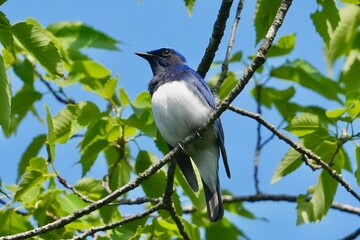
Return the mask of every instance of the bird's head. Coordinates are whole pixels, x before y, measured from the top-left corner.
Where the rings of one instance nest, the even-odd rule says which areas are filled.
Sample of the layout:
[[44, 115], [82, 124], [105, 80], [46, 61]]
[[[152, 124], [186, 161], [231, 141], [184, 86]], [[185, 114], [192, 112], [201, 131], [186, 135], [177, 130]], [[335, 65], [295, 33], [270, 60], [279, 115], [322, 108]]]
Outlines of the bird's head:
[[160, 49], [148, 52], [136, 52], [137, 55], [147, 60], [151, 66], [154, 75], [155, 75], [160, 72], [165, 71], [173, 66], [186, 63], [186, 59], [179, 53], [173, 49], [169, 48], [162, 48]]

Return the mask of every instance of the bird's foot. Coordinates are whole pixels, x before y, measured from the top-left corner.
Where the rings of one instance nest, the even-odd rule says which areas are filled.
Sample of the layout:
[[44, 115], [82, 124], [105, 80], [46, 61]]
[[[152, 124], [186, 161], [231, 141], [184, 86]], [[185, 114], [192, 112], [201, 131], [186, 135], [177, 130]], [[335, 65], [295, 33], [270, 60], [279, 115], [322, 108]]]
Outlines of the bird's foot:
[[179, 146], [184, 153], [187, 154], [187, 152], [184, 145], [183, 141], [181, 141], [177, 144], [179, 144]]
[[195, 131], [196, 135], [200, 138], [202, 138], [202, 137], [198, 130], [196, 128]]

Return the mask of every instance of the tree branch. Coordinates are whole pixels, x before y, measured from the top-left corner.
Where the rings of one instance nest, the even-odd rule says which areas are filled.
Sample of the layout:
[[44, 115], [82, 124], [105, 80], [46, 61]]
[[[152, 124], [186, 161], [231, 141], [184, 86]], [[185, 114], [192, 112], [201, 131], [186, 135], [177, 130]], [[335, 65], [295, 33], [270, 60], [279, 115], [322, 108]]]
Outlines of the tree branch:
[[220, 44], [226, 27], [226, 23], [229, 16], [231, 7], [233, 2], [233, 0], [223, 0], [220, 9], [219, 9], [217, 18], [214, 24], [212, 35], [209, 42], [204, 55], [197, 69], [198, 74], [204, 78], [205, 78], [206, 74], [208, 71], [212, 63], [215, 56], [216, 51], [217, 51]]
[[222, 83], [223, 83], [227, 76], [229, 60], [231, 55], [232, 48], [235, 40], [235, 36], [238, 24], [240, 20], [240, 16], [243, 6], [243, 1], [245, 0], [239, 0], [235, 17], [235, 20], [233, 24], [230, 38], [229, 43], [227, 48], [227, 52], [223, 63], [222, 64], [222, 68], [221, 73], [219, 79], [216, 84], [212, 91], [215, 95], [217, 93]]
[[139, 214], [134, 215], [125, 218], [120, 221], [106, 225], [98, 227], [94, 227], [85, 232], [80, 235], [79, 235], [75, 237], [71, 239], [73, 240], [84, 239], [85, 237], [90, 236], [97, 232], [109, 230], [122, 225], [129, 222], [133, 221], [137, 219], [140, 219], [162, 208], [163, 207], [161, 203], [158, 203], [158, 204]]
[[[282, 133], [272, 125], [267, 122], [258, 114], [253, 113], [233, 106], [229, 106], [229, 109], [244, 116], [252, 118], [260, 123], [270, 131], [274, 133], [277, 137], [285, 142], [298, 152], [305, 155], [305, 157], [315, 160], [317, 164], [321, 166], [324, 169], [337, 181], [353, 196], [360, 201], [360, 195], [353, 190], [348, 182], [317, 155], [310, 150], [303, 146], [298, 144]], [[304, 163], [308, 162], [303, 158]]]
[[359, 235], [360, 237], [360, 228], [359, 228], [352, 233], [341, 239], [344, 240], [353, 240], [357, 238]]

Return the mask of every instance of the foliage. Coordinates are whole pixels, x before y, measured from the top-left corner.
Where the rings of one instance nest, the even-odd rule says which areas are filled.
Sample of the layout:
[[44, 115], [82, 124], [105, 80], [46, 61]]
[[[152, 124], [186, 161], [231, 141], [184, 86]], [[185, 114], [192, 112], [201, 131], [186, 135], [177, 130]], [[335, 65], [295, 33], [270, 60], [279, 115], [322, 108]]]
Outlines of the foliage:
[[[12, 25], [4, 13], [0, 11], [0, 41], [3, 47], [0, 57], [0, 123], [5, 137], [9, 137], [18, 132], [25, 115], [32, 113], [41, 121], [45, 117], [48, 128], [46, 133], [40, 133], [32, 139], [18, 163], [17, 183], [11, 185], [0, 183], [4, 202], [9, 196], [12, 201], [0, 210], [0, 235], [8, 235], [22, 232], [44, 225], [74, 212], [124, 186], [132, 179], [160, 160], [155, 155], [143, 149], [130, 149], [131, 143], [137, 143], [137, 139], [144, 136], [153, 141], [160, 151], [165, 154], [168, 149], [157, 130], [152, 117], [150, 95], [146, 92], [139, 93], [135, 99], [130, 99], [125, 89], [118, 87], [118, 76], [113, 76], [111, 70], [84, 54], [83, 49], [94, 48], [110, 51], [118, 51], [119, 41], [96, 29], [81, 22], [58, 22], [45, 27], [32, 18]], [[360, 110], [360, 61], [359, 40], [360, 10], [349, 3], [339, 8], [334, 0], [318, 0], [319, 9], [312, 13], [310, 18], [324, 45], [324, 53], [330, 71], [337, 60], [344, 68], [332, 75], [326, 75], [303, 59], [292, 60], [289, 56], [296, 45], [296, 35], [292, 33], [280, 37], [268, 53], [267, 66], [257, 72], [254, 79], [266, 79], [257, 82], [251, 93], [255, 101], [262, 107], [280, 116], [286, 124], [285, 130], [303, 146], [315, 153], [337, 173], [341, 174], [345, 170], [350, 172], [360, 187], [360, 148], [357, 142], [360, 136], [358, 125]], [[183, 210], [184, 202], [191, 203], [194, 207], [190, 218], [183, 219], [184, 227], [191, 239], [199, 239], [204, 233], [207, 239], [219, 238], [230, 239], [246, 238], [246, 234], [226, 217], [215, 224], [210, 224], [206, 217], [202, 193], [193, 193], [181, 173], [176, 171], [174, 184], [177, 191], [172, 195], [177, 215], [182, 217], [186, 214]], [[297, 200], [297, 224], [320, 221], [325, 217], [333, 202], [339, 184], [325, 169], [319, 169], [317, 182], [304, 193], [299, 193]], [[155, 215], [148, 215], [123, 224], [121, 228], [113, 228], [104, 232], [104, 239], [138, 239], [142, 237], [167, 239], [180, 238], [182, 234], [170, 214], [162, 209]], [[57, 239], [74, 237], [80, 231], [124, 220], [121, 209], [116, 204], [103, 207], [58, 229], [48, 232], [40, 237]], [[76, 140], [78, 144], [83, 177], [72, 188], [56, 173], [57, 145]], [[257, 0], [254, 21], [257, 44], [263, 39], [275, 16], [281, 1]], [[166, 171], [162, 168], [143, 182], [139, 191], [147, 200], [144, 209], [151, 209], [164, 194], [166, 187]], [[300, 168], [304, 162], [304, 156], [293, 148], [289, 148], [280, 161], [271, 181], [276, 183]], [[43, 102], [43, 94], [37, 88], [39, 82], [44, 84], [59, 102], [65, 105], [54, 115], [51, 106], [46, 106], [46, 116], [39, 116], [36, 102]], [[65, 94], [67, 87], [78, 85], [85, 91], [96, 95], [99, 101], [74, 101]], [[306, 88], [316, 97], [336, 104], [336, 108], [303, 104], [298, 97]], [[105, 157], [109, 173], [102, 179], [96, 179], [86, 175], [101, 155]], [[224, 100], [238, 82], [236, 71], [229, 71], [217, 95]], [[228, 211], [239, 216], [256, 219], [254, 215], [243, 207], [241, 203], [233, 203], [226, 206]], [[17, 92], [13, 92], [6, 72], [13, 70], [22, 86]], [[228, 60], [232, 68], [235, 63], [248, 63], [240, 50]], [[187, 0], [185, 4], [190, 14], [196, 2]], [[216, 74], [208, 84], [213, 87], [220, 76]], [[41, 156], [41, 148], [47, 148], [47, 156]], [[126, 202], [128, 193], [117, 200]], [[318, 168], [316, 161], [309, 159], [310, 164]], [[269, 85], [269, 79], [282, 84]], [[137, 153], [135, 159], [131, 157], [130, 150]], [[357, 5], [359, 1], [343, 1]], [[56, 179], [60, 180], [66, 189], [60, 186]], [[274, 57], [279, 64], [273, 64]], [[227, 191], [226, 195], [236, 195]]]

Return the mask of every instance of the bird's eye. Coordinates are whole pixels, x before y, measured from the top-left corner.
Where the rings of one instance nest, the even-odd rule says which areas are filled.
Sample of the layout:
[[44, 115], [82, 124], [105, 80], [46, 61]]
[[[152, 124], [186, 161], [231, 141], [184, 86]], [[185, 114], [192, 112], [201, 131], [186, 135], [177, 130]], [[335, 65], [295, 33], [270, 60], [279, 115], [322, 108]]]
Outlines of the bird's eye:
[[169, 56], [171, 53], [172, 52], [168, 49], [164, 49], [162, 52], [162, 55], [165, 56]]

